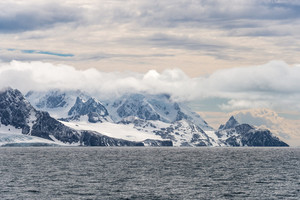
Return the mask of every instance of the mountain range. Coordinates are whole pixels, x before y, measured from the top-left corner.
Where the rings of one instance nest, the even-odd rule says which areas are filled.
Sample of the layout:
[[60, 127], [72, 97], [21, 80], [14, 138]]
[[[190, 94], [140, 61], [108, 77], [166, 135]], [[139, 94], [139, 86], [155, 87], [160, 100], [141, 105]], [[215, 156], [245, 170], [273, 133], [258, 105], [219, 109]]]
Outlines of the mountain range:
[[30, 91], [24, 96], [18, 89], [6, 88], [0, 92], [0, 146], [50, 146], [56, 145], [93, 146], [190, 146], [194, 147], [199, 146], [287, 146], [289, 145], [275, 137], [268, 129], [260, 129], [248, 124], [240, 124], [233, 116], [223, 125], [216, 131], [211, 127], [196, 113], [190, 110], [184, 103], [176, 102], [167, 94], [154, 95], [141, 93], [130, 93], [114, 98], [103, 98], [95, 97], [81, 91], [70, 91], [54, 90], [41, 92], [35, 91]]

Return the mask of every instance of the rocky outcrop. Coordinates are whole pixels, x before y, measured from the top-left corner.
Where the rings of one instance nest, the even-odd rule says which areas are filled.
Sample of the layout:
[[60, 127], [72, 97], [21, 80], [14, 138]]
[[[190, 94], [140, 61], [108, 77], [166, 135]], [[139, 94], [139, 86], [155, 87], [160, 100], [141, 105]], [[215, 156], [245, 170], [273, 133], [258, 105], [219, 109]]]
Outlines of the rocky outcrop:
[[85, 103], [81, 98], [77, 97], [76, 101], [73, 107], [69, 110], [68, 115], [71, 116], [66, 119], [67, 120], [79, 120], [81, 116], [88, 116], [88, 121], [92, 123], [101, 122], [109, 115], [107, 110], [100, 102], [93, 98], [89, 98]]
[[287, 146], [289, 145], [282, 141], [271, 133], [269, 130], [265, 129], [261, 129], [255, 128], [255, 127], [248, 124], [239, 124], [234, 117], [231, 117], [224, 126], [222, 124], [216, 133], [219, 138], [222, 142], [228, 146]]

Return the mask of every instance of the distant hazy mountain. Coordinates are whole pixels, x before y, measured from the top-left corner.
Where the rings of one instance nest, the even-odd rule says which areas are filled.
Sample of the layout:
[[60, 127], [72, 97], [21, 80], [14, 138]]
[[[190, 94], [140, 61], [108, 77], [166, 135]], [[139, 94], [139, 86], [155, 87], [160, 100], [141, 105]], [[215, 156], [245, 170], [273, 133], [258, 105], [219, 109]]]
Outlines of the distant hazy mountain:
[[240, 110], [235, 112], [231, 113], [240, 123], [248, 123], [255, 126], [263, 129], [267, 129], [271, 130], [272, 133], [280, 139], [283, 140], [292, 146], [299, 146], [300, 136], [300, 121], [299, 119], [295, 119], [293, 115], [284, 118], [277, 114], [275, 111], [268, 109], [263, 108], [263, 109]]

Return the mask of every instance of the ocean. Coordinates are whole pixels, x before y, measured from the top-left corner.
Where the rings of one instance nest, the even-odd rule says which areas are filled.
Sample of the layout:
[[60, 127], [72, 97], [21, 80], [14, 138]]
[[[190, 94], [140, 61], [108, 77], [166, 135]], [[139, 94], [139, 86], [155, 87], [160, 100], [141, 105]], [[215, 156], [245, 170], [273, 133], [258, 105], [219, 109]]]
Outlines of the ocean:
[[199, 148], [151, 147], [153, 148], [137, 147], [20, 147], [2, 147], [0, 151], [0, 199], [31, 199], [55, 199], [59, 200], [72, 199], [150, 199], [161, 200], [210, 199], [285, 199], [300, 199], [300, 148], [209, 148], [203, 147]]

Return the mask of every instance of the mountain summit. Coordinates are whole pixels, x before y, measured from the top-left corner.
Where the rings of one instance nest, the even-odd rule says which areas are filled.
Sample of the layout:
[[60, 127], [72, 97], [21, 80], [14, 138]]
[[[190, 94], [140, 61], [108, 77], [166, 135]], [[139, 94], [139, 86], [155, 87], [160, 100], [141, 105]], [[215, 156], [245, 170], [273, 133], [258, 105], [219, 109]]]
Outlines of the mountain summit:
[[239, 125], [239, 123], [232, 115], [228, 121], [227, 121], [225, 125], [220, 125], [219, 130], [221, 130], [233, 128]]

